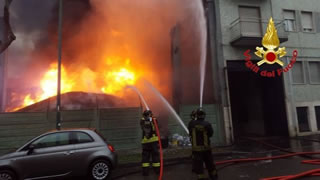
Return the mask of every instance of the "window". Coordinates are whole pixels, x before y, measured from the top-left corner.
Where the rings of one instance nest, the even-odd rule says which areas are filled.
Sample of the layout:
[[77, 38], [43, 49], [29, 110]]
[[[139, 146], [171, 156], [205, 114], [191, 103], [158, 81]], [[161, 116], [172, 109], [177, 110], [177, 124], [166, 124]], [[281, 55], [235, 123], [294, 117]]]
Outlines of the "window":
[[315, 106], [316, 119], [317, 123], [318, 130], [320, 130], [320, 106]]
[[43, 148], [56, 146], [65, 145], [71, 144], [69, 142], [69, 133], [65, 132], [63, 133], [56, 133], [47, 135], [40, 138], [33, 142], [32, 145], [34, 145], [35, 148]]
[[239, 14], [241, 26], [241, 33], [246, 36], [256, 36], [260, 37], [262, 34], [262, 32], [260, 20], [260, 8], [258, 7], [252, 7], [240, 6], [239, 9]]
[[297, 115], [299, 127], [299, 131], [301, 132], [305, 132], [310, 131], [310, 129], [308, 119], [308, 107], [298, 107], [296, 109], [297, 111]]
[[294, 31], [296, 30], [295, 26], [296, 28], [295, 21], [295, 11], [291, 10], [284, 10], [284, 23], [285, 31]]
[[316, 84], [320, 83], [320, 62], [309, 62], [309, 71], [310, 79], [311, 83], [318, 83]]
[[301, 18], [302, 28], [303, 32], [313, 32], [313, 23], [312, 12], [301, 12]]
[[292, 76], [292, 82], [296, 84], [303, 84], [304, 82], [304, 78], [303, 63], [300, 61], [296, 61], [295, 64], [294, 64], [291, 72]]
[[88, 134], [81, 132], [74, 132], [74, 136], [76, 139], [72, 142], [79, 143], [84, 143], [93, 142], [93, 140]]

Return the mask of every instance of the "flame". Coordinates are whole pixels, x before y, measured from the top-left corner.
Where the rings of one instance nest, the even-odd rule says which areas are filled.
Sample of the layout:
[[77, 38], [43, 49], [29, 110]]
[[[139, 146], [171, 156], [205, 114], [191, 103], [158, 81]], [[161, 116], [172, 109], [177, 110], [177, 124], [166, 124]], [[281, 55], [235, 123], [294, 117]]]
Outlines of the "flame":
[[[48, 98], [56, 95], [57, 93], [57, 74], [58, 72], [56, 63], [50, 65], [51, 67], [44, 75], [41, 81], [41, 88], [43, 93], [38, 97], [36, 99], [37, 102]], [[63, 65], [61, 67], [61, 93], [64, 93], [72, 91], [72, 88], [75, 82], [68, 78], [66, 71]]]
[[[100, 92], [114, 95], [118, 96], [122, 96], [122, 90], [128, 85], [134, 85], [138, 78], [140, 73], [132, 68], [130, 62], [132, 61], [128, 58], [122, 59], [119, 57], [107, 57], [104, 64], [101, 68], [96, 71], [93, 71], [88, 68], [84, 68], [80, 70], [80, 74], [76, 71], [72, 73], [67, 72], [66, 68], [62, 65], [61, 70], [61, 94], [73, 91]], [[23, 96], [23, 102], [20, 106], [8, 109], [6, 111], [16, 111], [24, 107], [29, 106], [33, 104], [54, 96], [57, 94], [57, 64], [53, 63], [47, 71], [43, 75], [39, 85], [41, 90], [33, 94], [29, 93]], [[14, 99], [17, 99], [17, 94], [15, 93]], [[102, 78], [102, 83], [99, 84], [99, 82]]]
[[114, 94], [119, 91], [126, 87], [128, 85], [133, 85], [135, 82], [136, 81], [135, 74], [131, 72], [124, 68], [122, 68], [118, 71], [108, 72], [107, 71], [104, 75], [106, 83], [108, 83], [107, 85], [101, 88], [101, 91], [108, 94]]
[[272, 18], [270, 18], [269, 23], [267, 29], [267, 31], [263, 38], [262, 43], [265, 48], [270, 49], [274, 49], [280, 45], [280, 41], [277, 34], [277, 30], [276, 29]]

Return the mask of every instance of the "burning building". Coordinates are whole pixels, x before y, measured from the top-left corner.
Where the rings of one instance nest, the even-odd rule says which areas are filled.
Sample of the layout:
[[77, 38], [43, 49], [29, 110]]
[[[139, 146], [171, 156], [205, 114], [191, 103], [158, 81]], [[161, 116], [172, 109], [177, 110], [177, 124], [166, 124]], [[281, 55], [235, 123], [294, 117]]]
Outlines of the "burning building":
[[[61, 98], [61, 111], [74, 111], [81, 115], [81, 110], [116, 108], [141, 107], [141, 103], [136, 93], [126, 87], [131, 84], [139, 89], [162, 124], [162, 128], [168, 128], [170, 113], [156, 95], [145, 85], [144, 81], [150, 82], [175, 108], [183, 117], [186, 124], [189, 119], [190, 108], [195, 108], [199, 106], [199, 84], [199, 57], [202, 50], [200, 45], [198, 15], [204, 16], [201, 1], [189, 0], [189, 4], [181, 0], [171, 1], [143, 1], [139, 2], [128, 0], [103, 1], [95, 0], [64, 0], [62, 41]], [[28, 113], [50, 113], [55, 111], [57, 87], [57, 48], [58, 4], [54, 2], [35, 1], [23, 2], [13, 1], [12, 10], [14, 15], [12, 21], [17, 39], [9, 50], [8, 63], [8, 79], [5, 111], [12, 115]], [[204, 104], [213, 104], [214, 100], [211, 92], [213, 88], [211, 70], [209, 61], [205, 86]]]
[[[141, 79], [149, 81], [170, 101], [178, 101], [183, 104], [197, 104], [199, 100], [199, 90], [191, 87], [198, 86], [199, 70], [193, 66], [198, 63], [200, 50], [197, 46], [198, 42], [197, 32], [192, 26], [197, 22], [193, 7], [195, 3], [181, 7], [181, 1], [144, 2], [140, 4], [129, 0], [101, 2], [94, 0], [73, 0], [65, 2], [64, 9], [62, 53], [62, 78], [61, 93], [78, 92], [102, 93], [114, 95], [123, 99], [137, 99], [135, 94], [124, 89], [128, 85], [135, 85], [145, 94], [150, 94], [143, 83], [139, 83]], [[6, 111], [11, 112], [55, 96], [56, 92], [56, 80], [57, 66], [56, 62], [57, 32], [58, 17], [52, 12], [57, 12], [58, 8], [56, 3], [33, 3], [27, 4], [12, 4], [17, 15], [13, 22], [25, 21], [26, 25], [19, 25], [17, 35], [20, 40], [11, 48], [19, 53], [13, 52], [11, 58], [21, 60], [11, 60], [9, 76], [10, 80]], [[171, 40], [175, 36], [170, 36], [170, 31], [178, 22], [181, 42], [179, 46], [179, 52], [182, 56], [182, 60], [178, 66], [172, 60], [171, 49], [172, 45]], [[210, 91], [212, 87], [210, 69], [209, 67], [206, 88]], [[173, 86], [177, 89], [186, 89], [180, 93], [179, 98], [171, 95], [174, 93]], [[213, 103], [213, 98], [211, 93], [206, 93], [206, 103]], [[31, 12], [34, 6], [48, 11], [41, 10], [37, 16], [37, 12]], [[127, 101], [128, 105], [136, 105], [140, 102]], [[32, 34], [31, 38], [27, 39], [25, 33]], [[39, 19], [38, 24], [30, 19]], [[180, 69], [178, 75], [175, 70], [179, 66]], [[26, 17], [21, 14], [30, 12]], [[44, 13], [44, 18], [38, 15]], [[180, 79], [173, 79], [179, 75]], [[176, 81], [184, 81], [180, 83]]]

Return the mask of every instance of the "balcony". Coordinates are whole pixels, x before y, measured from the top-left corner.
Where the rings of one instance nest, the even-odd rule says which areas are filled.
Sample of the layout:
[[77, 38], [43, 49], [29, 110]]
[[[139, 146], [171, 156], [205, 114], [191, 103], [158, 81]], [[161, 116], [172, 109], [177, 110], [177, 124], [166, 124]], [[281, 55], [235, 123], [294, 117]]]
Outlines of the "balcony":
[[[244, 46], [248, 47], [255, 46], [261, 46], [262, 42], [262, 39], [266, 31], [269, 21], [268, 19], [248, 18], [238, 18], [230, 24], [231, 38], [231, 42], [230, 40], [231, 45], [236, 46]], [[275, 27], [277, 28], [278, 36], [280, 40], [280, 43], [288, 41], [288, 32], [285, 31], [284, 26], [283, 20], [274, 20]]]

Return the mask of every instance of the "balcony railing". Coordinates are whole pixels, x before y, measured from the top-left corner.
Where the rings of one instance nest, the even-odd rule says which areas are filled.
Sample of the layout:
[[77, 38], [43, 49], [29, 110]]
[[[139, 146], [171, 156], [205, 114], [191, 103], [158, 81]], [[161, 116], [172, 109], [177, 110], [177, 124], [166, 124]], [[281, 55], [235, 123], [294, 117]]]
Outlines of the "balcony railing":
[[[256, 46], [261, 45], [261, 42], [264, 35], [266, 31], [269, 21], [269, 20], [265, 19], [251, 18], [238, 18], [230, 24], [231, 39], [230, 43], [234, 46]], [[274, 20], [275, 26], [277, 30], [279, 38], [281, 43], [287, 41], [288, 39], [288, 32], [285, 31], [283, 20]]]

